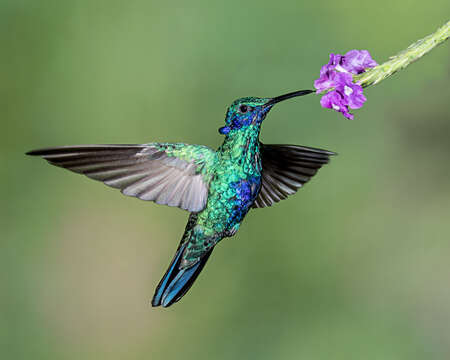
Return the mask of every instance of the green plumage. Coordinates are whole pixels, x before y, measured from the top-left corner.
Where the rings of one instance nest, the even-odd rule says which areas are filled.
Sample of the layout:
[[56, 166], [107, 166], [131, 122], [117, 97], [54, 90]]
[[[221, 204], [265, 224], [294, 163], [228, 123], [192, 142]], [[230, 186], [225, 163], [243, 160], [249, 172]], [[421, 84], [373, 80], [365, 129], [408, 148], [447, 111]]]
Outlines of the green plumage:
[[[229, 137], [218, 150], [214, 162], [208, 172], [213, 180], [209, 184], [208, 200], [205, 209], [199, 213], [190, 242], [187, 247], [182, 266], [188, 266], [197, 261], [208, 250], [224, 237], [234, 235], [239, 228], [240, 222], [250, 207], [252, 202], [249, 198], [245, 204], [236, 204], [236, 200], [239, 196], [240, 188], [229, 185], [252, 179], [259, 179], [261, 175], [261, 165], [259, 157], [259, 142], [258, 138], [259, 126], [252, 125], [241, 131], [240, 136]], [[260, 182], [255, 182], [253, 197], [256, 197]], [[244, 213], [242, 215], [234, 216], [238, 212]]]

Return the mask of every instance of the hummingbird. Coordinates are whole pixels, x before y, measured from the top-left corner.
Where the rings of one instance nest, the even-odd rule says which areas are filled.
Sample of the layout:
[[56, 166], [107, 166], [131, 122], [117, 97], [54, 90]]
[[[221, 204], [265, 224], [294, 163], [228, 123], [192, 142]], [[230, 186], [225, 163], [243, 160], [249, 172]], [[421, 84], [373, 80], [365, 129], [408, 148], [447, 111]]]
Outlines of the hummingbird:
[[316, 173], [336, 153], [326, 150], [296, 145], [264, 144], [258, 140], [262, 123], [273, 106], [284, 100], [313, 93], [313, 90], [301, 90], [270, 98], [246, 97], [235, 100], [227, 110], [225, 124], [218, 132], [226, 137], [216, 151], [206, 146], [181, 143], [153, 143], [130, 145], [87, 145], [54, 147], [29, 151], [27, 155], [40, 156], [52, 164], [100, 181], [111, 187], [119, 189], [125, 195], [187, 210], [189, 215], [186, 227], [176, 252], [166, 272], [156, 288], [151, 305], [168, 307], [181, 299], [188, 291], [204, 267], [217, 243], [225, 238], [234, 236], [250, 209], [268, 207], [293, 194], [313, 177]]

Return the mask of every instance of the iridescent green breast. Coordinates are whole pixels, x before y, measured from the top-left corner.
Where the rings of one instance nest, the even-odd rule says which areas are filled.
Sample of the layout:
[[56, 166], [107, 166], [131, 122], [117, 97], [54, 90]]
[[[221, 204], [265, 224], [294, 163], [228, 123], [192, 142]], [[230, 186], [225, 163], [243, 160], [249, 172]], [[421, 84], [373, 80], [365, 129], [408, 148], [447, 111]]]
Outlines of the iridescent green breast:
[[261, 164], [259, 154], [259, 142], [258, 138], [259, 126], [251, 126], [238, 137], [230, 139], [223, 144], [218, 150], [218, 155], [213, 177], [209, 187], [208, 201], [206, 207], [199, 215], [198, 224], [204, 227], [206, 232], [213, 234], [216, 233], [231, 232], [230, 236], [235, 233], [244, 217], [250, 208], [260, 190], [261, 182]]

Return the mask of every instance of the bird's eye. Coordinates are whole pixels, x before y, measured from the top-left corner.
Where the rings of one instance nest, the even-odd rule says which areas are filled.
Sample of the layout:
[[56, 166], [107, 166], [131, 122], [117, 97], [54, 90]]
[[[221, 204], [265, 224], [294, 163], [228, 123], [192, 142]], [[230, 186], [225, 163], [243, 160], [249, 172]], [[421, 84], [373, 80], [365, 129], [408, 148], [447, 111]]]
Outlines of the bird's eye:
[[242, 114], [246, 113], [248, 110], [249, 109], [248, 106], [243, 104], [244, 105], [240, 105], [239, 110]]

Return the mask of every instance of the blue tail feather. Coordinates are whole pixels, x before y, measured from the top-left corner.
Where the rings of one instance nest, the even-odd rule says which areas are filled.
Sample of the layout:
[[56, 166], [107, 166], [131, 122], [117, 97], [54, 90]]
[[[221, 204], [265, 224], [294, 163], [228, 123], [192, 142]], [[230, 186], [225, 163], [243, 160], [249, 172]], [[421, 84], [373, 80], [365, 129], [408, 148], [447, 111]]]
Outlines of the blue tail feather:
[[206, 263], [213, 249], [211, 249], [196, 263], [189, 268], [181, 269], [179, 268], [182, 258], [181, 256], [187, 244], [183, 244], [178, 249], [167, 271], [156, 289], [155, 294], [152, 300], [152, 306], [159, 306], [168, 307], [183, 297], [190, 288], [196, 279]]
[[168, 269], [158, 285], [155, 292], [154, 296], [152, 300], [152, 306], [157, 306], [161, 305], [161, 300], [165, 290], [166, 290], [169, 282], [176, 274], [174, 274], [174, 269], [179, 266], [181, 256], [186, 246], [186, 243], [178, 248], [176, 253]]

